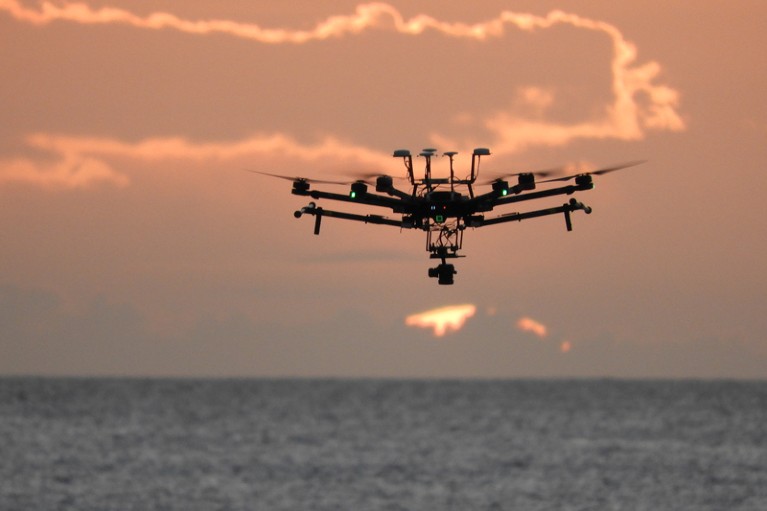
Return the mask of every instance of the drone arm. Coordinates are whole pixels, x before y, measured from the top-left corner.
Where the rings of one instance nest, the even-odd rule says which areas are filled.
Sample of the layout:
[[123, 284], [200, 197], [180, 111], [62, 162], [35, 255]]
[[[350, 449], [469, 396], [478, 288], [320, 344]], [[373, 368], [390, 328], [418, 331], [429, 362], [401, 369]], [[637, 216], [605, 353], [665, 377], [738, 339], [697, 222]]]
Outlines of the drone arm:
[[582, 191], [594, 189], [593, 183], [589, 181], [588, 183], [571, 185], [528, 193], [503, 196], [495, 199], [493, 206], [497, 206], [512, 203], [549, 197], [559, 195], [570, 195], [577, 191]]
[[530, 189], [522, 184], [509, 187], [502, 181], [493, 182], [493, 190], [487, 193], [477, 196], [472, 199], [473, 203], [476, 204], [476, 211], [490, 211], [496, 207], [501, 205], [529, 200], [533, 200], [553, 196], [566, 194], [569, 195], [577, 191], [593, 189], [593, 184], [590, 182], [587, 184], [572, 185], [523, 194], [523, 192]]
[[322, 190], [294, 190], [291, 192], [296, 195], [309, 196], [315, 199], [323, 199], [334, 200], [344, 202], [355, 203], [389, 208], [398, 213], [402, 208], [402, 200], [367, 192], [356, 194], [342, 194], [320, 191]]
[[318, 235], [320, 232], [321, 221], [323, 216], [363, 222], [365, 223], [389, 225], [400, 227], [404, 227], [402, 221], [389, 219], [379, 215], [362, 215], [330, 210], [315, 206], [314, 203], [310, 203], [309, 205], [294, 213], [295, 218], [299, 218], [304, 214], [315, 216], [314, 234]]
[[378, 215], [361, 215], [342, 212], [323, 209], [324, 208], [317, 208], [317, 210], [321, 212], [320, 214], [330, 217], [363, 222], [366, 223], [388, 225], [399, 227], [403, 226], [401, 221], [391, 219]]
[[401, 200], [396, 202], [404, 201], [409, 203], [413, 203], [413, 194], [405, 192], [393, 187], [390, 187], [383, 190], [388, 194], [393, 197], [397, 197]]
[[572, 198], [569, 202], [561, 206], [528, 212], [522, 213], [511, 213], [488, 219], [484, 219], [475, 226], [485, 226], [514, 221], [518, 221], [550, 215], [563, 213], [565, 217], [566, 227], [568, 231], [572, 231], [572, 226], [570, 213], [577, 210], [582, 210], [589, 215], [592, 212], [591, 208]]

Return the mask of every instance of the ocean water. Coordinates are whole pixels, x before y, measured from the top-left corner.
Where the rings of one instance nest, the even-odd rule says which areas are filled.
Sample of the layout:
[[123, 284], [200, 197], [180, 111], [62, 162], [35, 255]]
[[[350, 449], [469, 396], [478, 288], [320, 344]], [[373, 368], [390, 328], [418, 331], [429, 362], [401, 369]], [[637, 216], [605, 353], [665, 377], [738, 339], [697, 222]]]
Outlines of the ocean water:
[[543, 381], [225, 380], [64, 379], [2, 378], [0, 382], [0, 510], [570, 510], [767, 510], [767, 382], [572, 380]]

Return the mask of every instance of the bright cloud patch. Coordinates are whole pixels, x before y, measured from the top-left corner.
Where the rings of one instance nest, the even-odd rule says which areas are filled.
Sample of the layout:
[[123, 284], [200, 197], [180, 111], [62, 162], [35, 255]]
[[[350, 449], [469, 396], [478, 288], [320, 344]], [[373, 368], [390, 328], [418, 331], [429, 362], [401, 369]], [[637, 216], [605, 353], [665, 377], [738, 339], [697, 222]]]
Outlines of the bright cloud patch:
[[405, 325], [410, 326], [433, 329], [433, 334], [437, 337], [441, 337], [451, 331], [458, 331], [463, 327], [468, 318], [472, 317], [476, 311], [476, 306], [469, 304], [442, 307], [407, 316], [405, 320]]
[[547, 327], [543, 324], [531, 318], [527, 317], [523, 317], [518, 320], [516, 325], [518, 329], [523, 331], [532, 333], [537, 336], [541, 338], [545, 338], [548, 332]]

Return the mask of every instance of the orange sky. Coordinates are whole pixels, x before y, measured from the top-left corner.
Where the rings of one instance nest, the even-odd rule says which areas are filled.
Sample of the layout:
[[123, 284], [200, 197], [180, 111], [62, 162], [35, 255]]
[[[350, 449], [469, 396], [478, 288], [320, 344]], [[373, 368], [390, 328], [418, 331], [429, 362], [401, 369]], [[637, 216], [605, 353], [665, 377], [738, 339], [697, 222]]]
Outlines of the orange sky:
[[[682, 2], [409, 2], [405, 3], [305, 2], [276, 5], [272, 2], [48, 2], [0, 0], [0, 116], [0, 195], [4, 241], [0, 246], [0, 374], [82, 374], [493, 377], [540, 376], [710, 377], [767, 377], [765, 244], [767, 135], [767, 71], [760, 54], [767, 40], [759, 24], [767, 9], [761, 1], [696, 3], [695, 17]], [[394, 148], [458, 150], [457, 166], [465, 167], [475, 146], [493, 149], [481, 168], [486, 176], [571, 164], [602, 165], [647, 158], [648, 164], [598, 178], [595, 191], [577, 194], [595, 213], [574, 215], [574, 232], [567, 233], [559, 216], [467, 231], [454, 287], [439, 286], [425, 274], [430, 265], [422, 233], [326, 219], [321, 237], [312, 236], [311, 219], [294, 220], [292, 212], [306, 202], [289, 194], [290, 183], [254, 175], [242, 169], [334, 179], [357, 171], [402, 174], [402, 164], [389, 156]], [[477, 309], [454, 328], [408, 326], [405, 318], [426, 311], [467, 304]]]

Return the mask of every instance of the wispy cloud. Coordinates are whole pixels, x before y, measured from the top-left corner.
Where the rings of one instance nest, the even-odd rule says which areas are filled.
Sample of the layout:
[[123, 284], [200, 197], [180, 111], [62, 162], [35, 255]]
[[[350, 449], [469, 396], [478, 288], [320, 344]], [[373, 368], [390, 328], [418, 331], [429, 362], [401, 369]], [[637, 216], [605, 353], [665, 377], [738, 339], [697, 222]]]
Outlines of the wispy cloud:
[[517, 321], [516, 325], [519, 330], [532, 333], [540, 338], [545, 338], [548, 334], [548, 330], [546, 326], [540, 322], [533, 319], [529, 317], [522, 317]]
[[282, 158], [310, 162], [325, 160], [352, 164], [359, 170], [381, 171], [391, 165], [391, 156], [365, 147], [344, 143], [332, 137], [327, 137], [311, 145], [301, 144], [286, 135], [281, 134], [260, 136], [256, 135], [239, 141], [229, 142], [194, 142], [184, 138], [153, 138], [133, 143], [108, 138], [63, 136], [39, 133], [28, 136], [26, 142], [29, 147], [45, 153], [47, 157], [42, 160], [23, 158], [0, 160], [0, 184], [12, 182], [23, 182], [47, 187], [70, 188], [81, 188], [99, 184], [108, 184], [123, 186], [129, 184], [129, 176], [116, 170], [110, 160], [116, 158], [125, 158], [148, 162], [167, 160], [193, 161], [198, 163], [228, 161], [266, 155], [278, 155]]
[[[519, 318], [516, 324], [517, 329], [521, 331], [530, 333], [543, 340], [551, 339], [548, 326], [539, 321], [524, 315], [523, 317]], [[573, 343], [567, 339], [558, 340], [558, 349], [561, 354], [568, 354], [573, 348]]]
[[423, 328], [432, 328], [434, 336], [441, 337], [451, 331], [458, 331], [463, 327], [466, 321], [476, 313], [476, 306], [471, 304], [464, 304], [462, 305], [454, 305], [438, 308], [407, 316], [405, 320], [405, 325]]
[[[556, 91], [533, 86], [520, 88], [516, 101], [526, 103], [537, 115], [521, 117], [518, 112], [500, 108], [482, 119], [470, 112], [459, 114], [464, 122], [483, 128], [486, 134], [481, 137], [459, 139], [436, 131], [429, 136], [440, 147], [459, 148], [490, 145], [496, 154], [511, 154], [532, 146], [562, 146], [579, 139], [606, 139], [639, 140], [650, 130], [682, 131], [687, 127], [678, 111], [679, 93], [670, 86], [656, 83], [663, 69], [656, 61], [637, 64], [637, 49], [618, 28], [610, 23], [556, 10], [543, 16], [502, 10], [495, 18], [476, 23], [447, 22], [425, 14], [406, 18], [397, 8], [385, 3], [367, 3], [358, 5], [353, 13], [332, 15], [306, 31], [282, 27], [263, 28], [258, 24], [219, 19], [190, 20], [169, 12], [157, 12], [144, 16], [116, 7], [95, 7], [83, 2], [40, 2], [37, 7], [26, 6], [17, 0], [0, 0], [0, 9], [20, 22], [43, 26], [57, 21], [91, 25], [126, 25], [145, 30], [173, 30], [196, 36], [219, 34], [253, 41], [260, 44], [306, 44], [330, 38], [349, 38], [373, 29], [387, 30], [400, 35], [414, 37], [429, 32], [452, 38], [482, 41], [502, 38], [510, 29], [531, 32], [562, 25], [606, 35], [611, 44], [612, 56], [608, 63], [612, 96], [602, 107], [602, 117], [569, 124], [546, 119], [546, 110], [556, 101]], [[237, 153], [275, 149], [311, 160], [315, 154], [330, 151], [378, 161], [381, 155], [369, 149], [329, 138], [314, 146], [301, 145], [287, 134], [277, 134], [225, 144], [188, 142], [182, 139], [154, 139], [136, 145], [100, 139], [34, 135], [31, 140], [32, 145], [43, 145], [62, 158], [44, 168], [28, 159], [14, 159], [1, 162], [0, 181], [26, 181], [44, 185], [85, 186], [94, 182], [109, 182], [124, 186], [128, 180], [101, 160], [90, 159], [89, 155], [119, 153], [137, 158], [225, 158]]]
[[[549, 28], [561, 24], [608, 33], [615, 42], [624, 41], [621, 33], [610, 24], [555, 10], [544, 16], [508, 11], [502, 11], [497, 17], [483, 22], [471, 23], [441, 21], [427, 14], [419, 14], [407, 20], [395, 6], [381, 2], [362, 3], [356, 6], [354, 13], [331, 15], [308, 30], [296, 30], [289, 28], [264, 28], [257, 24], [218, 19], [200, 20], [188, 20], [168, 12], [155, 12], [143, 17], [120, 7], [95, 7], [83, 2], [40, 2], [38, 9], [26, 7], [17, 0], [0, 0], [0, 10], [4, 10], [20, 21], [42, 26], [59, 20], [84, 24], [120, 24], [142, 29], [161, 30], [174, 30], [195, 35], [222, 34], [266, 44], [301, 44], [359, 34], [371, 29], [388, 30], [407, 35], [419, 35], [429, 31], [437, 32], [447, 37], [472, 39], [480, 41], [503, 36], [508, 25], [526, 31]], [[633, 54], [620, 44], [623, 53], [628, 53], [633, 61]]]
[[107, 183], [119, 187], [128, 186], [129, 178], [113, 169], [110, 165], [101, 160], [76, 153], [67, 154], [58, 154], [59, 158], [51, 162], [22, 158], [0, 159], [0, 185], [13, 182], [30, 184], [45, 188], [86, 188], [99, 183]]

